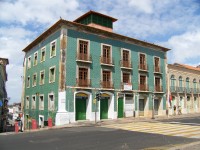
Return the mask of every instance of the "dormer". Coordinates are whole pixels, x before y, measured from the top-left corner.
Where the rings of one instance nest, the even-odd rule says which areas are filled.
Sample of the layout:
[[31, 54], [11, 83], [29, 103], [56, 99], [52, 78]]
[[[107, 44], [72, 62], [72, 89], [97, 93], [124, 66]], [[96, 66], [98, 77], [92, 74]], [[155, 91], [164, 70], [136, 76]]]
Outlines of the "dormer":
[[86, 13], [75, 20], [73, 21], [75, 22], [89, 26], [103, 30], [105, 30], [111, 32], [113, 31], [113, 22], [117, 21], [118, 20], [114, 18], [97, 12], [93, 11], [90, 11]]

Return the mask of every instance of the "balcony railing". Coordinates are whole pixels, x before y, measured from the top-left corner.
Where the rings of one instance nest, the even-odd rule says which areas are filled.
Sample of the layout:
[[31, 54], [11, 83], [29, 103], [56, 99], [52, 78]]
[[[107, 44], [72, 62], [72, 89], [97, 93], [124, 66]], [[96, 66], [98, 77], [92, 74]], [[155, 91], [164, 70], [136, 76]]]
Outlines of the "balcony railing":
[[120, 60], [120, 63], [121, 67], [128, 68], [132, 68], [132, 64], [131, 61], [127, 60], [129, 61]]
[[102, 88], [104, 88], [113, 89], [114, 87], [113, 82], [111, 81], [101, 81], [100, 83]]
[[76, 56], [76, 60], [82, 61], [86, 61], [91, 62], [92, 60], [91, 55], [80, 53], [79, 52]]
[[148, 68], [147, 64], [139, 64], [139, 70], [142, 70], [147, 71], [148, 69]]
[[179, 93], [185, 93], [185, 87], [178, 87], [177, 90]]
[[186, 93], [191, 93], [192, 92], [191, 88], [186, 87], [186, 89], [185, 87]]
[[132, 86], [131, 82], [125, 83], [122, 82], [121, 85], [121, 89], [124, 90], [132, 90]]
[[162, 73], [162, 70], [160, 66], [154, 66], [154, 72], [157, 73]]
[[77, 77], [76, 81], [76, 85], [80, 87], [90, 87], [91, 85], [91, 79], [78, 79]]
[[114, 65], [114, 62], [112, 58], [111, 57], [109, 58], [101, 56], [100, 58], [100, 62], [101, 64]]
[[170, 92], [177, 92], [177, 87], [175, 86], [170, 86]]
[[148, 91], [149, 89], [148, 90], [148, 85], [146, 84], [139, 84], [139, 90], [142, 91]]
[[163, 87], [159, 85], [158, 85], [156, 86], [155, 87], [155, 91], [158, 92], [163, 92]]

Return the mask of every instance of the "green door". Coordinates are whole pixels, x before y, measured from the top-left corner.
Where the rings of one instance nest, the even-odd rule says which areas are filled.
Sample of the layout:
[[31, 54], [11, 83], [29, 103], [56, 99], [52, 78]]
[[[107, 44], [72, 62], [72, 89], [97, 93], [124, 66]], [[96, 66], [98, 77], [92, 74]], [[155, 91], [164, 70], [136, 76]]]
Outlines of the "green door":
[[108, 119], [108, 100], [106, 97], [105, 99], [101, 99], [100, 102], [100, 119]]
[[119, 98], [118, 101], [118, 118], [123, 118], [124, 116], [124, 114], [123, 107], [124, 109], [123, 104], [123, 98]]
[[86, 99], [80, 98], [76, 98], [76, 120], [86, 120]]

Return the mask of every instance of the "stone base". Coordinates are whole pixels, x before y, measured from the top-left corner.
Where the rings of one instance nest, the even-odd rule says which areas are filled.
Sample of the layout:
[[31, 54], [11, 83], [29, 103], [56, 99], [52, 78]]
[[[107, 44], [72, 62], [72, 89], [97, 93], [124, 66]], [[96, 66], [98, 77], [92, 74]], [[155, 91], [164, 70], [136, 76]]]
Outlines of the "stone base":
[[57, 112], [55, 120], [55, 125], [57, 126], [62, 125], [69, 124], [69, 116], [68, 112]]

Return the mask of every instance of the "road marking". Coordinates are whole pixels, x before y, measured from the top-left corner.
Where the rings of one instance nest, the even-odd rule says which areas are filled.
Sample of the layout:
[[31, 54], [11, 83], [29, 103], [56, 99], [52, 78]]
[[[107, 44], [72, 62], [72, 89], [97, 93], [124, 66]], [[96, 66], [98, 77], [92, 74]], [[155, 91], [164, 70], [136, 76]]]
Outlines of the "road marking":
[[200, 126], [188, 125], [182, 124], [177, 122], [174, 124], [172, 124], [168, 122], [133, 122], [135, 123], [117, 124], [113, 124], [102, 126], [104, 127], [118, 129], [131, 131], [149, 133], [158, 134], [172, 136], [178, 136], [190, 138], [200, 138]]

